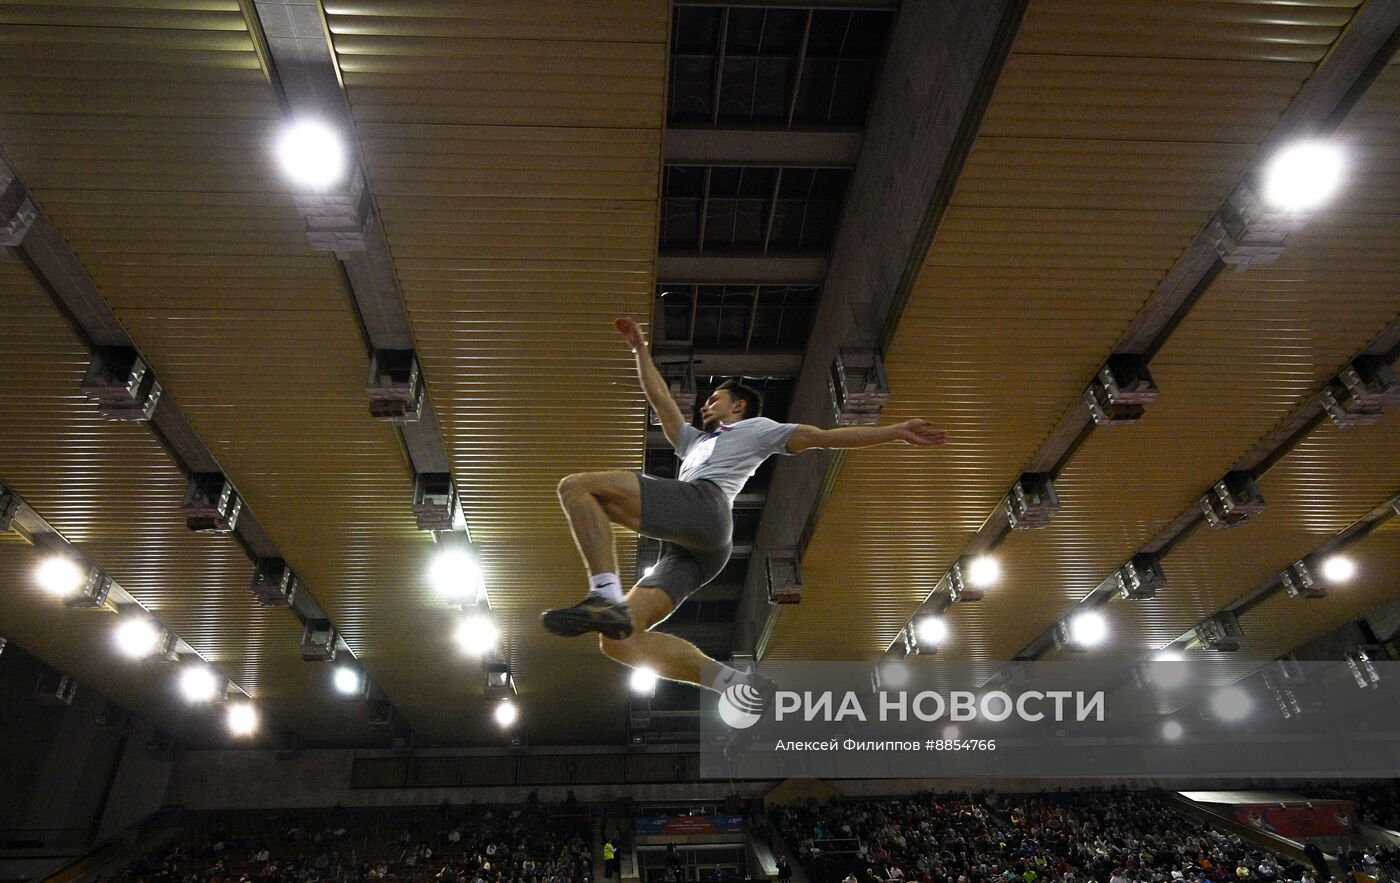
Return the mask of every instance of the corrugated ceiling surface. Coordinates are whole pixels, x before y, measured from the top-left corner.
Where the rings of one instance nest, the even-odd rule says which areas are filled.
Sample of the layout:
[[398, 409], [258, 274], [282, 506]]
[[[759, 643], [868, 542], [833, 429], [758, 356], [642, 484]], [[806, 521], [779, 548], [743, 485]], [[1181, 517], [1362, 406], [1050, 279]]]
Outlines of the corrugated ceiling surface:
[[[4, 143], [23, 176], [132, 337], [311, 593], [325, 607], [365, 665], [414, 724], [447, 717], [438, 735], [462, 722], [462, 701], [440, 702], [442, 692], [470, 696], [436, 602], [422, 583], [422, 557], [431, 540], [416, 531], [411, 511], [412, 480], [391, 428], [369, 419], [365, 393], [366, 353], [333, 257], [310, 250], [301, 222], [268, 149], [281, 111], [259, 63], [237, 1], [167, 5], [135, 12], [53, 6], [25, 9], [51, 26], [13, 34], [18, 63], [1, 121]], [[330, 702], [330, 668], [300, 661], [300, 627], [288, 610], [257, 614], [277, 629], [255, 641], [280, 667], [267, 675], [309, 707]], [[329, 741], [371, 737], [361, 708], [341, 703], [325, 725], [303, 735]], [[229, 584], [241, 611], [222, 627], [233, 627], [249, 601], [245, 587], [252, 567], [228, 540]], [[443, 688], [429, 693], [421, 688], [424, 667]], [[152, 445], [144, 429], [130, 429]], [[132, 490], [137, 501], [151, 489]]]
[[[232, 537], [190, 533], [178, 511], [187, 483], [152, 434], [142, 426], [104, 421], [78, 388], [90, 357], [46, 296], [16, 261], [0, 261], [0, 324], [7, 332], [0, 358], [0, 476], [61, 533], [176, 633], [263, 705], [266, 712], [307, 736], [346, 725], [342, 706], [329, 696], [324, 683], [299, 657], [300, 626], [287, 611], [258, 609], [246, 591], [253, 567]], [[39, 658], [117, 697], [125, 684], [168, 682], [162, 689], [175, 689], [172, 666], [148, 675], [130, 673], [110, 645], [113, 616], [93, 611], [72, 612], [44, 597], [9, 557], [3, 632]], [[164, 709], [163, 698], [156, 696], [136, 708]], [[166, 715], [154, 718], [157, 725], [175, 727], [181, 722]]]
[[[1151, 364], [1163, 396], [1138, 426], [1095, 433], [1057, 483], [1064, 508], [1044, 537], [1013, 537], [1001, 550], [1015, 572], [988, 610], [993, 620], [1016, 608], [1020, 616], [1000, 629], [1001, 641], [988, 642], [988, 653], [1016, 653], [1191, 503], [1287, 415], [1297, 408], [1400, 314], [1400, 305], [1391, 283], [1397, 268], [1392, 255], [1400, 240], [1395, 218], [1400, 209], [1400, 145], [1395, 125], [1400, 116], [1400, 68], [1392, 66], [1356, 109], [1338, 135], [1349, 144], [1351, 186], [1291, 244], [1276, 266], [1220, 276]], [[1333, 534], [1396, 489], [1378, 473], [1359, 468], [1339, 484], [1319, 476], [1308, 489], [1307, 504], [1279, 521], [1290, 529], [1307, 532], [1341, 519]], [[1348, 456], [1384, 467], [1387, 435], [1367, 429], [1347, 441]], [[1286, 557], [1293, 543], [1243, 534], [1219, 542]], [[1061, 604], [1029, 611], [1018, 603], [1037, 585], [1055, 585]], [[1137, 611], [1140, 617], [1162, 617], [1169, 632], [1185, 606], [1155, 602]], [[1326, 425], [1316, 435], [1326, 440], [1334, 430]], [[1260, 486], [1280, 481], [1270, 474]]]
[[[1110, 624], [1110, 642], [1095, 654], [1138, 658], [1169, 643], [1212, 614], [1263, 583], [1349, 526], [1400, 490], [1400, 415], [1392, 414], [1373, 426], [1343, 431], [1326, 423], [1258, 482], [1269, 507], [1248, 524], [1232, 530], [1198, 529], [1163, 560], [1169, 587], [1151, 602], [1113, 602], [1102, 609]], [[1264, 648], [1270, 649], [1289, 642], [1290, 629], [1299, 638], [1283, 649], [1289, 650], [1326, 631], [1314, 614], [1334, 613], [1322, 604], [1309, 605], [1295, 601], [1293, 622], [1256, 620], [1252, 612], [1242, 619], [1248, 654], [1257, 655], [1250, 645], [1258, 624]], [[1400, 596], [1400, 577], [1390, 574], [1391, 596]]]
[[[669, 4], [628, 0], [583, 4], [555, 1], [471, 3], [358, 1], [326, 3], [325, 8], [374, 192], [383, 215], [428, 382], [522, 695], [524, 720], [536, 740], [617, 740], [627, 716], [622, 668], [600, 657], [593, 639], [566, 641], [544, 634], [536, 620], [541, 609], [574, 602], [583, 593], [584, 575], [554, 491], [558, 480], [572, 471], [642, 468], [644, 413], [630, 354], [610, 325], [616, 315], [648, 316], [651, 308]], [[633, 569], [634, 539], [618, 537], [624, 581]]]
[[[1269, 3], [1113, 4], [1033, 3], [889, 351], [887, 362], [894, 399], [884, 416], [889, 422], [922, 415], [951, 430], [948, 449], [932, 452], [890, 447], [848, 456], [804, 561], [807, 589], [802, 605], [785, 610], [769, 649], [770, 656], [871, 657], [885, 648], [964, 546], [1067, 408], [1079, 407], [1080, 392], [1169, 267], [1224, 197], [1288, 102], [1350, 18], [1355, 2], [1280, 6]], [[1064, 510], [1047, 535], [1011, 541], [1002, 588], [985, 602], [956, 610], [954, 657], [1007, 658], [1025, 643], [1012, 635], [1050, 617], [1106, 575], [1096, 559], [1131, 550], [1153, 520], [1152, 490], [1131, 490], [1140, 506], [1115, 520], [1143, 518], [1108, 538], [1078, 539], [1078, 531], [1099, 516], [1077, 517], [1076, 508], [1113, 503], [1102, 496], [1078, 497], [1069, 477]], [[1119, 444], [1144, 456], [1155, 449], [1101, 432], [1090, 444]], [[1156, 372], [1166, 402], [1181, 385], [1168, 367]], [[1022, 563], [1012, 547], [1034, 544], [1041, 563]], [[1208, 460], [1211, 454], [1187, 444], [1181, 456]], [[1208, 473], [1189, 477], [1191, 487], [1216, 477]], [[1148, 419], [1162, 425], [1165, 402]], [[1229, 449], [1247, 448], [1257, 431]], [[1201, 407], [1186, 397], [1176, 407]]]

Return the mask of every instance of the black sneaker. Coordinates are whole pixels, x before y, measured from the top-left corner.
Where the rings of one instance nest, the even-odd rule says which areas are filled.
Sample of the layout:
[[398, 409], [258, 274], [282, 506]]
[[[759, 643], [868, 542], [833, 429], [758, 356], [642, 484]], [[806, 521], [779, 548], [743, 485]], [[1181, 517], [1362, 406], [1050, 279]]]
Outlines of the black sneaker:
[[541, 616], [541, 622], [544, 628], [554, 634], [564, 637], [575, 637], [591, 632], [598, 632], [613, 640], [621, 640], [630, 636], [634, 630], [629, 606], [624, 603], [612, 603], [596, 595], [591, 594], [582, 601], [570, 607], [547, 610]]

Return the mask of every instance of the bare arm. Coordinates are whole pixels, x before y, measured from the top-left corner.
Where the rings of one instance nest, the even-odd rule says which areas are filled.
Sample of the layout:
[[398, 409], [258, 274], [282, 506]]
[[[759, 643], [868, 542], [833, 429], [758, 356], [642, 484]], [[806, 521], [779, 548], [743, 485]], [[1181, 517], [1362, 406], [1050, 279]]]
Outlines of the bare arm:
[[921, 447], [940, 446], [946, 441], [946, 431], [932, 428], [928, 421], [915, 419], [901, 423], [882, 426], [860, 426], [825, 429], [803, 424], [794, 431], [787, 444], [787, 448], [792, 454], [811, 448], [846, 449], [866, 447], [898, 441]]
[[640, 383], [648, 401], [659, 417], [664, 435], [674, 448], [677, 444], [681, 427], [686, 421], [671, 395], [669, 387], [656, 368], [640, 326], [630, 318], [620, 318], [615, 321], [615, 326], [631, 346], [634, 353]]

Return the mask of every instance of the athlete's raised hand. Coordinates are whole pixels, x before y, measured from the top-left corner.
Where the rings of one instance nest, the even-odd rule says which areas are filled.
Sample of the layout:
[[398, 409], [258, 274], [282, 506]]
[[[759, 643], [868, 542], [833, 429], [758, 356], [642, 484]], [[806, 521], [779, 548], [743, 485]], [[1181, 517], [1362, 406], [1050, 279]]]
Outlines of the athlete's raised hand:
[[909, 444], [917, 446], [936, 446], [943, 445], [946, 440], [946, 430], [934, 428], [929, 421], [921, 419], [912, 419], [896, 425], [896, 437]]
[[631, 348], [635, 350], [645, 344], [645, 338], [640, 325], [630, 317], [622, 317], [615, 319], [614, 324], [618, 331], [626, 340]]

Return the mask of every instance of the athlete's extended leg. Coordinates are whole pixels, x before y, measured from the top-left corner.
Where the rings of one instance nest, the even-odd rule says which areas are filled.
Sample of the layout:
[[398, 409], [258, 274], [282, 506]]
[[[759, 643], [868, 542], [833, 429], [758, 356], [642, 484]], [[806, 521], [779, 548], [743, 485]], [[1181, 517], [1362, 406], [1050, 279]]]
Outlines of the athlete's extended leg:
[[575, 636], [594, 630], [620, 640], [633, 632], [630, 610], [622, 598], [611, 525], [618, 524], [634, 531], [640, 530], [641, 500], [638, 475], [632, 472], [612, 471], [572, 474], [559, 482], [558, 493], [577, 546], [589, 572], [589, 593], [584, 601], [570, 607], [544, 611], [541, 620], [545, 628], [562, 636]]
[[662, 589], [649, 586], [636, 586], [627, 593], [626, 600], [632, 611], [636, 630], [627, 638], [619, 640], [600, 635], [600, 646], [604, 654], [617, 661], [634, 668], [647, 668], [666, 679], [691, 683], [709, 689], [722, 690], [731, 683], [746, 678], [744, 674], [707, 656], [694, 645], [678, 636], [649, 631], [674, 611], [674, 602]]

